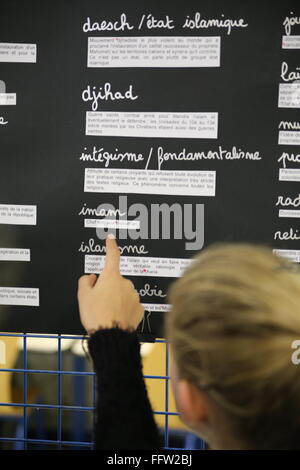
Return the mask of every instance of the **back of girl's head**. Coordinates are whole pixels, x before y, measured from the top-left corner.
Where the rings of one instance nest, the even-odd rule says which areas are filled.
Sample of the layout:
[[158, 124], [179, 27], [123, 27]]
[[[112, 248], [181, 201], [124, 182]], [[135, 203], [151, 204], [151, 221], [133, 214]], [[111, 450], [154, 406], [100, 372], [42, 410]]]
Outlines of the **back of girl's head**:
[[300, 274], [287, 259], [277, 257], [267, 248], [243, 243], [237, 244], [216, 244], [203, 251], [193, 261], [183, 276], [172, 285], [169, 296], [172, 310], [167, 318], [167, 335], [170, 340], [179, 375], [207, 392], [227, 422], [235, 438], [247, 448], [258, 449], [300, 449], [300, 367], [292, 362], [292, 343], [300, 337]]

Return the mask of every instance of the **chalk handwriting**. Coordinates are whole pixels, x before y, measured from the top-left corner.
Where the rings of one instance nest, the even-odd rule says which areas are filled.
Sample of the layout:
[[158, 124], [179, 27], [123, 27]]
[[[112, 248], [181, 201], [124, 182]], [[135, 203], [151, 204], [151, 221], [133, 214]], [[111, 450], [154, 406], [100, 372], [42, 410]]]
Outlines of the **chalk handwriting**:
[[297, 197], [293, 198], [289, 197], [279, 196], [278, 197], [276, 204], [277, 207], [278, 205], [286, 207], [287, 206], [299, 207], [300, 205], [300, 193]]
[[[173, 30], [175, 27], [175, 20], [168, 15], [159, 18], [150, 13], [141, 14], [137, 21], [136, 25], [129, 23], [126, 13], [122, 13], [118, 19], [112, 20], [103, 19], [99, 21], [94, 21], [88, 16], [82, 27], [84, 33], [107, 31], [113, 31], [117, 32], [122, 31], [129, 31], [135, 29], [140, 30], [144, 28], [150, 30], [155, 30], [159, 29], [168, 30]], [[243, 18], [236, 19], [226, 18], [223, 13], [219, 18], [208, 19], [202, 17], [200, 12], [197, 12], [192, 15], [186, 15], [181, 24], [181, 29], [188, 29], [192, 30], [214, 28], [219, 28], [224, 29], [229, 36], [234, 29], [248, 27], [248, 25]], [[288, 22], [289, 28], [295, 24], [296, 17]], [[116, 42], [119, 38], [115, 38]]]
[[140, 18], [138, 29], [140, 30], [144, 25], [149, 29], [167, 29], [169, 30], [174, 29], [174, 20], [172, 19], [167, 15], [166, 14], [165, 19], [159, 19], [155, 18], [151, 13], [146, 16], [145, 14]]
[[[290, 35], [291, 33], [292, 27], [296, 25], [300, 25], [300, 17], [297, 17], [293, 16], [289, 17], [287, 16], [283, 22], [283, 27], [284, 25], [286, 35]], [[289, 13], [292, 15], [294, 15], [293, 11]]]
[[207, 152], [204, 151], [188, 152], [184, 147], [180, 153], [172, 152], [166, 152], [163, 147], [158, 147], [157, 151], [158, 169], [161, 169], [164, 163], [170, 161], [188, 161], [211, 160], [261, 160], [260, 151], [248, 152], [239, 148], [238, 150], [234, 145], [231, 150], [227, 150], [222, 148], [223, 147], [219, 145], [218, 150], [214, 151], [210, 150]]
[[5, 125], [9, 122], [7, 121], [5, 121], [4, 117], [1, 117], [0, 115], [0, 125]]
[[125, 100], [123, 99], [130, 100], [136, 100], [139, 96], [133, 94], [133, 86], [130, 84], [128, 88], [125, 92], [115, 91], [114, 92], [111, 90], [112, 86], [108, 81], [103, 87], [99, 87], [97, 91], [97, 86], [92, 86], [88, 85], [86, 89], [83, 90], [82, 95], [82, 101], [87, 102], [92, 101], [92, 110], [95, 111], [98, 109], [99, 101], [101, 100], [106, 101]]
[[290, 228], [290, 230], [285, 232], [277, 231], [274, 235], [274, 240], [278, 240], [276, 239], [283, 240], [300, 240], [300, 234], [298, 229], [294, 230], [293, 228]]
[[300, 79], [300, 68], [298, 67], [296, 67], [296, 71], [289, 71], [289, 68], [287, 63], [285, 62], [283, 62], [281, 68], [281, 79], [286, 82], [289, 82]]
[[139, 295], [142, 297], [146, 297], [144, 296], [151, 297], [159, 297], [163, 298], [167, 296], [166, 295], [165, 293], [164, 295], [162, 290], [157, 288], [157, 285], [154, 286], [154, 288], [149, 285], [151, 284], [146, 283], [143, 288], [139, 289]]
[[86, 21], [83, 25], [83, 30], [86, 34], [86, 32], [99, 31], [125, 31], [134, 29], [134, 26], [130, 25], [128, 21], [127, 22], [127, 17], [125, 13], [122, 13], [119, 20], [113, 21], [102, 20], [101, 22], [94, 22], [92, 23], [90, 18], [88, 16]]
[[244, 28], [248, 26], [244, 19], [225, 19], [224, 14], [221, 15], [221, 19], [207, 19], [201, 18], [201, 14], [197, 11], [192, 18], [188, 15], [187, 15], [184, 23], [183, 24], [182, 28], [193, 29], [200, 29], [205, 28], [203, 29], [212, 28], [223, 28], [227, 29], [227, 35], [230, 35], [234, 28]]
[[[158, 169], [161, 169], [166, 162], [181, 161], [219, 160], [248, 160], [257, 161], [262, 159], [260, 152], [256, 150], [250, 152], [234, 146], [230, 149], [224, 149], [220, 145], [217, 150], [201, 151], [188, 151], [185, 147], [179, 152], [169, 152], [163, 147], [162, 146], [155, 148], [151, 147], [149, 151], [150, 157], [155, 151], [158, 164]], [[109, 167], [112, 162], [117, 162], [121, 164], [124, 162], [129, 163], [138, 163], [146, 160], [142, 153], [128, 152], [121, 152], [117, 147], [114, 152], [109, 152], [102, 147], [98, 148], [94, 146], [89, 150], [85, 147], [78, 160], [83, 161], [104, 163], [104, 167]], [[146, 168], [147, 169], [149, 161], [148, 160]]]
[[90, 216], [111, 217], [116, 217], [117, 215], [121, 216], [125, 216], [127, 212], [121, 212], [120, 209], [116, 209], [92, 208], [87, 207], [86, 203], [84, 203], [83, 206], [78, 214], [78, 215], [82, 215], [86, 216], [86, 215]]
[[[91, 237], [87, 243], [83, 242], [81, 244], [78, 250], [79, 252], [86, 253], [96, 253], [101, 254], [101, 253], [105, 254], [106, 252], [106, 248], [104, 244], [101, 245], [96, 243], [96, 241], [92, 238]], [[121, 247], [119, 247], [121, 254], [127, 253], [128, 254], [136, 254], [139, 255], [146, 254], [150, 253], [146, 250], [145, 245], [135, 246], [137, 245], [125, 245]]]
[[290, 154], [286, 152], [283, 152], [277, 161], [280, 163], [282, 163], [282, 167], [285, 168], [286, 168], [286, 163], [289, 162], [296, 163], [300, 163], [300, 154]]
[[294, 122], [284, 121], [280, 121], [278, 128], [280, 129], [289, 130], [300, 130], [300, 122]]
[[103, 147], [99, 148], [93, 146], [92, 150], [88, 152], [86, 146], [80, 156], [79, 160], [84, 161], [91, 161], [95, 162], [104, 163], [105, 168], [110, 166], [110, 162], [116, 161], [122, 163], [124, 162], [129, 163], [137, 163], [144, 160], [144, 156], [140, 153], [126, 152], [119, 152], [118, 148], [113, 152], [106, 151]]

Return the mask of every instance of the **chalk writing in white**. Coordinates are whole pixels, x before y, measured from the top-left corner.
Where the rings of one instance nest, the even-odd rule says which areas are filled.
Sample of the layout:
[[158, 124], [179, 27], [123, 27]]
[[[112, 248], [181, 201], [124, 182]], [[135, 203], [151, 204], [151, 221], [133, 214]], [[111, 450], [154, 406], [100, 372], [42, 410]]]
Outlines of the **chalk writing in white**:
[[288, 82], [300, 79], [300, 68], [298, 67], [295, 68], [297, 69], [293, 71], [289, 71], [289, 67], [287, 63], [285, 62], [283, 62], [281, 68], [281, 79], [286, 82]]
[[300, 122], [294, 122], [284, 121], [280, 121], [278, 128], [280, 129], [289, 130], [300, 130]]
[[283, 152], [277, 161], [280, 163], [282, 162], [282, 167], [285, 168], [286, 168], [286, 162], [299, 163], [300, 163], [300, 154], [290, 154], [286, 152]]
[[78, 214], [78, 215], [82, 215], [87, 216], [85, 215], [104, 217], [116, 217], [117, 215], [122, 216], [126, 215], [126, 213], [125, 212], [121, 212], [120, 209], [114, 209], [96, 208], [91, 208], [87, 207], [86, 203], [84, 203], [83, 206]]
[[274, 240], [278, 240], [276, 239], [283, 240], [300, 240], [300, 237], [299, 230], [297, 229], [290, 228], [290, 230], [285, 232], [277, 231], [274, 235]]
[[221, 15], [221, 19], [205, 19], [201, 18], [201, 14], [198, 12], [196, 12], [192, 19], [188, 14], [182, 27], [182, 28], [193, 29], [199, 29], [203, 28], [205, 29], [214, 27], [215, 28], [223, 28], [227, 29], [227, 35], [230, 35], [234, 28], [244, 28], [248, 26], [244, 19], [225, 19], [224, 14]]
[[103, 148], [98, 148], [94, 145], [92, 150], [88, 152], [86, 146], [80, 156], [79, 160], [84, 161], [92, 161], [96, 162], [103, 163], [105, 167], [109, 167], [110, 162], [117, 161], [121, 163], [125, 162], [128, 163], [137, 163], [144, 160], [144, 156], [140, 153], [128, 152], [119, 152], [117, 147], [114, 152], [107, 151]]
[[103, 87], [99, 87], [97, 91], [97, 86], [92, 86], [88, 85], [86, 89], [82, 93], [82, 100], [86, 102], [92, 101], [92, 110], [95, 111], [98, 109], [99, 101], [101, 100], [105, 101], [112, 100], [110, 101], [119, 100], [125, 100], [123, 99], [132, 100], [136, 100], [139, 96], [133, 94], [133, 87], [131, 84], [125, 92], [116, 91], [112, 92], [111, 85], [108, 81]]
[[103, 20], [100, 22], [96, 22], [92, 23], [90, 17], [89, 18], [88, 16], [86, 21], [83, 25], [83, 31], [85, 32], [98, 31], [121, 31], [130, 30], [134, 29], [134, 26], [132, 26], [128, 23], [127, 19], [126, 14], [122, 13], [120, 16], [120, 20], [114, 21], [109, 21]]
[[[297, 17], [294, 16], [290, 17], [286, 17], [284, 21], [283, 20], [283, 25], [285, 28], [286, 35], [290, 35], [291, 34], [291, 30], [294, 25], [300, 25], [300, 17]], [[295, 13], [291, 12], [289, 13], [292, 15]]]
[[139, 295], [142, 297], [146, 297], [144, 296], [151, 297], [166, 297], [166, 295], [165, 293], [164, 295], [162, 290], [157, 288], [157, 285], [154, 286], [154, 288], [149, 285], [151, 284], [146, 283], [143, 288], [139, 289]]
[[[88, 242], [89, 243], [82, 242], [78, 250], [79, 252], [86, 253], [106, 253], [106, 249], [105, 245], [101, 245], [96, 243], [96, 241], [92, 238], [90, 238]], [[139, 246], [135, 245], [125, 245], [121, 247], [119, 247], [119, 249], [121, 254], [127, 253], [128, 254], [147, 254], [149, 253], [146, 249], [144, 244]]]
[[235, 148], [237, 147], [233, 146], [231, 150], [227, 150], [222, 148], [223, 147], [219, 145], [218, 150], [214, 151], [210, 150], [207, 152], [204, 151], [188, 152], [184, 147], [180, 153], [172, 152], [166, 152], [163, 147], [158, 147], [157, 152], [158, 166], [159, 171], [165, 162], [170, 161], [187, 161], [210, 160], [253, 160], [261, 160], [260, 151], [250, 152]]
[[289, 197], [279, 196], [278, 197], [277, 201], [276, 206], [280, 205], [281, 206], [288, 206], [299, 207], [300, 205], [300, 193], [297, 197], [293, 198]]
[[145, 14], [141, 17], [138, 28], [140, 30], [144, 24], [148, 29], [174, 29], [174, 20], [172, 19], [167, 15], [166, 14], [165, 19], [158, 19], [154, 17], [155, 16], [150, 13], [146, 16]]

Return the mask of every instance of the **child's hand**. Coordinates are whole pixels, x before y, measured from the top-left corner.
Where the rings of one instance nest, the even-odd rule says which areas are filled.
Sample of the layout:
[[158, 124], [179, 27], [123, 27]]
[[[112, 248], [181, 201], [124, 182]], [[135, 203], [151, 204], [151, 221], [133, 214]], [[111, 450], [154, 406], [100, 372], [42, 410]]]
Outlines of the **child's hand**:
[[140, 302], [139, 294], [136, 291], [132, 282], [124, 278], [120, 273], [120, 252], [118, 246], [114, 237], [109, 235], [106, 239], [106, 252], [105, 265], [103, 270], [98, 278], [95, 274], [82, 276], [79, 280], [78, 285], [78, 297], [80, 316], [81, 322], [89, 335], [98, 329], [107, 328], [111, 328], [116, 325], [123, 329], [136, 329], [143, 317], [144, 313], [144, 309]]

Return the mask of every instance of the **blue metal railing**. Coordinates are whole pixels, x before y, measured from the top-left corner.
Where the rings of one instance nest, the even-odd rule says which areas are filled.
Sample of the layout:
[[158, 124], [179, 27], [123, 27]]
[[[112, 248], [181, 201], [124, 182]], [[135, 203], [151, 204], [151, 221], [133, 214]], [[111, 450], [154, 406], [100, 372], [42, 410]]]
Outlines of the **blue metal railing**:
[[[93, 430], [95, 425], [96, 385], [95, 375], [93, 371], [85, 370], [86, 358], [74, 355], [76, 359], [73, 370], [63, 370], [63, 355], [62, 340], [83, 340], [87, 338], [81, 336], [10, 333], [0, 333], [1, 338], [10, 337], [22, 338], [23, 350], [21, 350], [23, 367], [5, 368], [0, 368], [0, 372], [10, 372], [14, 374], [23, 374], [23, 402], [7, 403], [0, 403], [0, 423], [15, 419], [16, 423], [16, 429], [15, 436], [7, 437], [1, 426], [0, 447], [6, 443], [16, 450], [25, 450], [35, 445], [48, 448], [49, 446], [59, 449], [67, 448], [80, 449], [94, 449]], [[30, 354], [27, 341], [32, 338], [53, 339], [57, 340], [57, 368], [52, 369], [34, 368], [27, 367]], [[28, 398], [28, 374], [54, 374], [57, 378], [56, 404], [45, 404], [41, 399], [30, 402]], [[169, 416], [178, 416], [177, 412], [169, 411], [169, 344], [164, 340], [158, 340], [155, 342], [165, 344], [165, 375], [144, 375], [145, 379], [154, 379], [164, 381], [165, 405], [163, 410], [154, 411], [155, 414], [164, 416], [163, 445], [165, 449], [175, 448], [170, 445], [170, 435], [172, 431], [169, 426]], [[29, 425], [34, 411], [38, 413], [37, 417], [40, 418], [42, 413], [47, 410], [51, 410], [57, 412], [55, 436], [48, 437], [47, 425], [44, 426], [44, 432], [34, 438], [31, 434]], [[63, 377], [72, 377], [74, 380], [72, 388], [74, 402], [70, 404], [63, 404]], [[83, 404], [85, 387], [84, 379], [88, 377], [92, 379], [92, 389], [89, 398], [91, 406]], [[67, 411], [73, 413], [72, 432], [66, 432], [63, 425], [63, 413]], [[1, 413], [2, 406], [18, 409], [23, 409], [23, 413], [17, 414]], [[86, 427], [86, 419], [87, 413], [92, 413], [91, 425]], [[35, 427], [43, 430], [43, 424]], [[201, 448], [198, 441], [197, 449]], [[88, 433], [84, 432], [88, 427]]]

